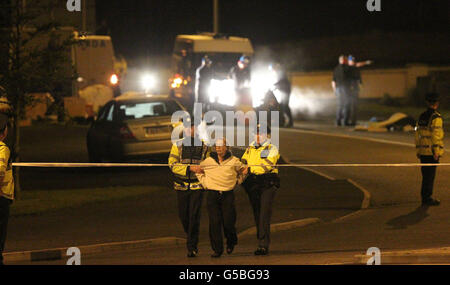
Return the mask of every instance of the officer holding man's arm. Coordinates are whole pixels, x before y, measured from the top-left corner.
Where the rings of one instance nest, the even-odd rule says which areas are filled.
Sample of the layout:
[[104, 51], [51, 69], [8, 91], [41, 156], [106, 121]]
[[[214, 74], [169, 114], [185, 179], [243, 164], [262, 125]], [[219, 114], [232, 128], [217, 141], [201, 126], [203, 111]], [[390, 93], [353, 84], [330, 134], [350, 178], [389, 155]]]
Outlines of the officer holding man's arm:
[[185, 137], [173, 145], [169, 156], [168, 163], [174, 176], [174, 188], [177, 194], [179, 217], [183, 226], [183, 228], [187, 236], [187, 243], [188, 257], [196, 257], [198, 253], [198, 246], [201, 208], [204, 190], [201, 184], [198, 180], [196, 174], [201, 172], [200, 163], [209, 156], [209, 147], [198, 137], [195, 125], [192, 121], [189, 127], [184, 130]]
[[[439, 95], [436, 93], [430, 93], [425, 96], [429, 108], [425, 112], [421, 114], [417, 123], [415, 139], [416, 144], [417, 156], [420, 160], [422, 164], [437, 164], [444, 153], [444, 145], [443, 140], [444, 136], [442, 116], [437, 111], [439, 104]], [[436, 206], [440, 204], [439, 200], [432, 198], [434, 182], [436, 171], [436, 166], [423, 166], [421, 170], [423, 178], [421, 191], [422, 201], [422, 205], [427, 206]]]
[[257, 255], [267, 255], [269, 251], [270, 239], [270, 221], [272, 213], [272, 207], [276, 191], [280, 186], [280, 180], [278, 174], [277, 162], [280, 157], [279, 152], [276, 146], [271, 144], [269, 137], [270, 133], [270, 128], [265, 125], [258, 125], [257, 132], [255, 136], [255, 140], [247, 149], [242, 158], [242, 162], [249, 166], [249, 175], [243, 184], [249, 198], [253, 210], [257, 231], [258, 247], [254, 254]]

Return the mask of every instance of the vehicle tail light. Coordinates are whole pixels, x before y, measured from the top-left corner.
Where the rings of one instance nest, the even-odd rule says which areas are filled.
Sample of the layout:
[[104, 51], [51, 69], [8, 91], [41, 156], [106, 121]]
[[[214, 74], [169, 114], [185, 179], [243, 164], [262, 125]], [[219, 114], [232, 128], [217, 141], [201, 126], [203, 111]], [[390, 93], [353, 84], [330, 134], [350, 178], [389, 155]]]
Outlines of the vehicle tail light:
[[118, 84], [119, 82], [119, 78], [116, 74], [112, 74], [114, 75], [111, 75], [110, 80], [111, 85], [113, 85], [113, 86]]
[[119, 131], [120, 135], [121, 138], [124, 139], [134, 139], [136, 138], [132, 132], [130, 131], [128, 127], [124, 126], [122, 127], [121, 127]]
[[187, 80], [184, 80], [182, 76], [178, 74], [171, 80], [171, 88], [176, 89], [176, 88], [180, 88], [181, 85], [185, 82], [186, 82], [184, 85], [188, 84], [187, 83]]

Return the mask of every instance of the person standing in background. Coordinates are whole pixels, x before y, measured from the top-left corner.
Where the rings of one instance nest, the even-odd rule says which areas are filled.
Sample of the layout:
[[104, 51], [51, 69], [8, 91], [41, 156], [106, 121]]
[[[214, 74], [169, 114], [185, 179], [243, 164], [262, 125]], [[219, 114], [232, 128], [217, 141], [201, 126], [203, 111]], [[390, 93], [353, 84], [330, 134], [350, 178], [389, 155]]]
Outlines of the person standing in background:
[[349, 72], [347, 58], [344, 54], [339, 57], [339, 64], [334, 70], [332, 83], [332, 87], [337, 99], [336, 125], [341, 126], [348, 123], [350, 115], [349, 96], [350, 90], [349, 86], [350, 84], [348, 76]]
[[358, 66], [357, 66], [355, 58], [351, 54], [348, 57], [348, 75], [347, 75], [349, 83], [349, 92], [348, 96], [349, 104], [349, 120], [345, 122], [345, 126], [355, 126], [357, 123], [357, 118], [358, 104], [360, 89], [362, 82], [361, 74]]
[[[444, 145], [443, 141], [444, 137], [443, 123], [442, 116], [437, 111], [439, 104], [439, 95], [436, 93], [427, 93], [426, 98], [428, 109], [420, 115], [416, 128], [415, 141], [416, 144], [417, 156], [420, 160], [422, 164], [438, 164], [440, 159], [444, 153]], [[421, 171], [423, 177], [421, 191], [422, 205], [427, 206], [436, 206], [440, 205], [440, 201], [436, 199], [432, 198], [435, 177], [437, 166], [422, 166]]]

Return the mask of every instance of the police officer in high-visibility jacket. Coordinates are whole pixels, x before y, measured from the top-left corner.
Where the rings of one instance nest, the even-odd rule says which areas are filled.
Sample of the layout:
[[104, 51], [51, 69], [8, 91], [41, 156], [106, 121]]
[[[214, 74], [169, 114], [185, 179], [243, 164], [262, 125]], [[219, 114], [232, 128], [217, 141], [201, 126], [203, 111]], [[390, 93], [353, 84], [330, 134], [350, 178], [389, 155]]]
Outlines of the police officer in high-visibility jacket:
[[10, 207], [14, 199], [14, 182], [11, 163], [10, 154], [10, 150], [4, 142], [8, 132], [8, 116], [0, 112], [0, 265], [3, 265], [3, 252], [6, 240], [7, 230], [9, 217]]
[[198, 137], [195, 126], [192, 121], [189, 127], [184, 129], [184, 138], [173, 144], [168, 161], [171, 170], [174, 175], [174, 188], [177, 194], [179, 216], [185, 232], [187, 236], [187, 243], [188, 257], [196, 257], [198, 253], [198, 247], [200, 219], [200, 213], [204, 191], [201, 184], [198, 180], [195, 174], [201, 172], [200, 163], [209, 156], [209, 147]]
[[272, 145], [269, 138], [270, 129], [267, 125], [258, 125], [257, 132], [255, 136], [255, 140], [247, 149], [242, 158], [242, 163], [249, 165], [249, 175], [243, 184], [249, 198], [253, 210], [257, 231], [258, 247], [254, 253], [256, 255], [267, 255], [269, 251], [270, 237], [270, 221], [272, 213], [272, 207], [275, 195], [277, 190], [280, 186], [280, 180], [278, 174], [277, 162], [280, 157], [278, 149], [275, 145]]
[[[443, 140], [444, 136], [442, 116], [437, 111], [439, 104], [439, 95], [436, 93], [430, 93], [425, 96], [429, 108], [425, 112], [421, 114], [417, 123], [415, 139], [417, 152], [418, 157], [423, 164], [428, 163], [433, 164], [437, 164], [444, 153], [444, 147]], [[422, 201], [422, 205], [427, 206], [436, 206], [440, 204], [439, 200], [432, 198], [434, 181], [436, 172], [436, 166], [423, 166], [421, 170], [423, 178], [421, 191]]]

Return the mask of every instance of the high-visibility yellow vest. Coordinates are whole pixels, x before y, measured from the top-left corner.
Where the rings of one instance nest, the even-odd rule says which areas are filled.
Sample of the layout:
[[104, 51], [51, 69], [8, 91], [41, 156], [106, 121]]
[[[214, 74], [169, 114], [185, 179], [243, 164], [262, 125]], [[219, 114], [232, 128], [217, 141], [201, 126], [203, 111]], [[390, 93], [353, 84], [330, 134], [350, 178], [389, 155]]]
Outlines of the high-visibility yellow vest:
[[172, 172], [174, 175], [174, 190], [199, 190], [203, 188], [197, 177], [193, 172], [189, 171], [188, 164], [194, 165], [198, 165], [205, 159], [209, 156], [210, 152], [208, 146], [204, 144], [201, 146], [183, 146], [183, 140], [181, 140], [176, 143], [172, 145], [172, 148], [169, 156], [168, 163]]
[[444, 145], [443, 140], [444, 136], [442, 116], [435, 110], [430, 108], [420, 116], [416, 126], [416, 130], [415, 139], [416, 145], [417, 155], [422, 156], [431, 156], [435, 155], [442, 156], [444, 153]]
[[10, 151], [4, 142], [0, 142], [0, 196], [14, 201], [14, 182], [12, 170], [12, 165], [10, 161]]
[[278, 169], [276, 165], [280, 157], [279, 151], [276, 146], [272, 145], [269, 140], [268, 140], [259, 146], [254, 142], [248, 147], [246, 151], [242, 157], [242, 161], [246, 164], [250, 166], [250, 173], [257, 175], [272, 173], [278, 174]]

